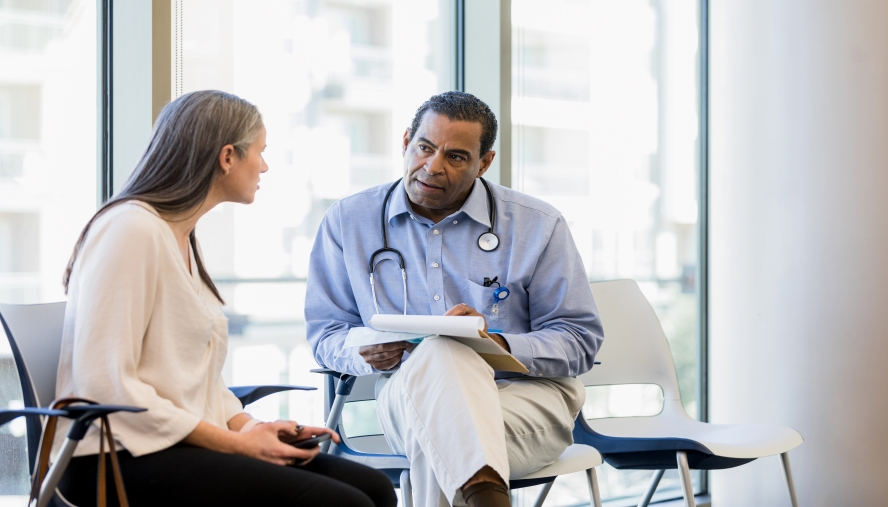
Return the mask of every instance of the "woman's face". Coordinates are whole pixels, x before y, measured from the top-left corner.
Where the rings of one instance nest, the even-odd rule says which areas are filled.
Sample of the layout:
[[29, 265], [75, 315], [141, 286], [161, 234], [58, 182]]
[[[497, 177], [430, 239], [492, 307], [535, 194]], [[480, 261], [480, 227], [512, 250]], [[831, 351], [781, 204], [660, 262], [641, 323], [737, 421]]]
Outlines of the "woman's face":
[[226, 151], [229, 147], [225, 147], [220, 157], [223, 169], [228, 165], [228, 170], [224, 176], [218, 180], [223, 192], [226, 201], [249, 204], [254, 201], [256, 192], [259, 188], [260, 175], [268, 170], [268, 166], [264, 160], [262, 154], [266, 147], [266, 130], [263, 125], [258, 132], [255, 140], [248, 148], [244, 157], [240, 158], [234, 153], [226, 157]]

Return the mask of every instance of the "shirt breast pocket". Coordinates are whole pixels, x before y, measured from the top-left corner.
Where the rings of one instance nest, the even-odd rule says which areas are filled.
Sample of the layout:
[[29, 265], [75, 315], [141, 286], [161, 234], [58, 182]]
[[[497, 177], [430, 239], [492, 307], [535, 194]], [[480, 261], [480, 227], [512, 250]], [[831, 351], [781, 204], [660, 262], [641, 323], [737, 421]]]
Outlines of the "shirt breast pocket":
[[501, 301], [498, 305], [495, 313], [493, 306], [494, 306], [493, 294], [496, 287], [485, 287], [467, 279], [463, 292], [466, 304], [473, 308], [479, 313], [483, 315], [487, 322], [488, 329], [497, 331], [506, 332], [510, 331], [510, 320], [505, 303]]

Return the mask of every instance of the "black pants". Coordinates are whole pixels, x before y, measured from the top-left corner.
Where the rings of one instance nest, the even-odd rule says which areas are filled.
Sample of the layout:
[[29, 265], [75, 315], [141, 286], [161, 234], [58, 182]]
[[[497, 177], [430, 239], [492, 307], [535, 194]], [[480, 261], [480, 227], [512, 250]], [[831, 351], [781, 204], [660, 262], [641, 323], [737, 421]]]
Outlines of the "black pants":
[[[395, 507], [397, 500], [392, 484], [385, 474], [377, 470], [336, 457], [322, 454], [305, 466], [281, 466], [238, 455], [226, 454], [182, 444], [152, 454], [136, 457], [125, 451], [117, 452], [129, 502], [133, 507], [146, 506], [292, 506]], [[73, 458], [59, 486], [64, 496], [74, 504], [83, 507], [96, 506], [98, 457], [94, 455]], [[109, 460], [106, 465], [109, 505], [118, 506]]]

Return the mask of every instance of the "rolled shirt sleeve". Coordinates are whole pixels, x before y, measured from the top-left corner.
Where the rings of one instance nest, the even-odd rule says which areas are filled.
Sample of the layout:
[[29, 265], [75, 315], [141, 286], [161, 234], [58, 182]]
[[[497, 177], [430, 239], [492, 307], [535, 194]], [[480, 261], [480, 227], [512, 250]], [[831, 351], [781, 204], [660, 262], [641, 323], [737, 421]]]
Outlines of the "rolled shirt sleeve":
[[220, 397], [222, 401], [223, 412], [226, 423], [236, 416], [242, 413], [246, 413], [243, 406], [240, 401], [228, 387], [221, 380], [218, 384], [221, 390]]

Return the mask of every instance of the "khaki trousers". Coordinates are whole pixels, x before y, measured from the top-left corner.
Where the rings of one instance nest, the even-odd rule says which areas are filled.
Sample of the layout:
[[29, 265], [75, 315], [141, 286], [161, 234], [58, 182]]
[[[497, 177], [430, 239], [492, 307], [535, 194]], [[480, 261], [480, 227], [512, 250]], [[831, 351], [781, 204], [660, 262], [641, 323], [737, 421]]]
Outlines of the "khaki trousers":
[[431, 337], [419, 344], [400, 368], [381, 388], [377, 400], [377, 412], [388, 442], [394, 451], [405, 455], [409, 460], [414, 503], [418, 507], [465, 505], [460, 490], [463, 484], [485, 465], [490, 466], [508, 483], [508, 478], [519, 478], [555, 461], [573, 441], [572, 432], [574, 421], [585, 400], [585, 391], [581, 382], [574, 378], [529, 378], [495, 380], [492, 368], [468, 346], [447, 338]]

